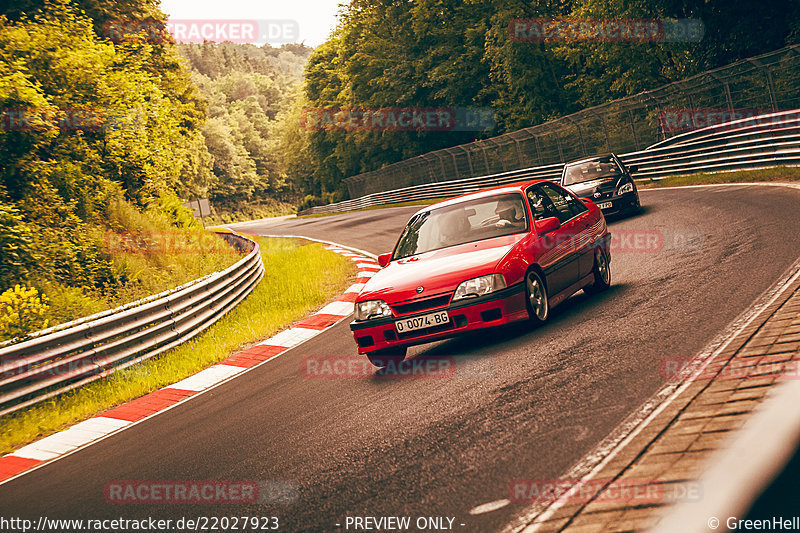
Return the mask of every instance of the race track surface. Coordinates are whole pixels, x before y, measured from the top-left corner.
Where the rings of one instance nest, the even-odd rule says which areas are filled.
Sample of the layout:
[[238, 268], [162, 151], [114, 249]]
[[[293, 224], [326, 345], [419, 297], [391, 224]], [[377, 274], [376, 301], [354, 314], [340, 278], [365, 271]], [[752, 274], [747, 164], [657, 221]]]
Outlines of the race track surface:
[[[539, 329], [516, 326], [410, 349], [409, 358], [453, 358], [457, 369], [451, 378], [383, 379], [373, 376], [354, 379], [308, 378], [302, 367], [306, 357], [355, 355], [356, 349], [346, 321], [274, 360], [203, 395], [67, 457], [0, 486], [0, 515], [33, 518], [172, 518], [206, 516], [279, 516], [282, 531], [344, 531], [345, 516], [412, 516], [455, 516], [455, 531], [485, 532], [501, 529], [523, 506], [515, 503], [479, 517], [467, 514], [476, 505], [509, 497], [508, 484], [515, 479], [556, 479], [664, 385], [661, 367], [665, 358], [692, 357], [734, 320], [800, 257], [800, 191], [777, 187], [737, 186], [641, 191], [645, 211], [639, 216], [610, 222], [610, 228], [620, 239], [612, 259], [613, 288], [598, 296], [576, 295], [554, 311], [551, 322]], [[297, 484], [300, 496], [295, 503], [278, 505], [122, 505], [105, 503], [104, 485], [117, 480], [211, 480], [282, 480]], [[390, 251], [405, 221], [418, 207], [368, 211], [334, 216], [244, 224], [239, 227], [249, 233], [302, 235], [333, 241], [375, 253]], [[634, 249], [636, 235], [661, 234], [661, 249]]]

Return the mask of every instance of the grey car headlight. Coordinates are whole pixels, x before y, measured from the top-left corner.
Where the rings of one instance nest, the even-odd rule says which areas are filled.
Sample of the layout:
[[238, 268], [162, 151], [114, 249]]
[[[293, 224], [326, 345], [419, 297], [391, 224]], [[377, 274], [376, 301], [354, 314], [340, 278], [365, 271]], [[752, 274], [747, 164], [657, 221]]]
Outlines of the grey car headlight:
[[389, 317], [393, 316], [392, 312], [387, 303], [382, 300], [369, 300], [367, 301], [355, 303], [355, 319], [359, 321], [385, 317]]
[[628, 182], [620, 187], [617, 191], [617, 194], [620, 195], [631, 192], [633, 192], [634, 188], [633, 184], [632, 182]]
[[506, 283], [502, 274], [492, 274], [475, 278], [462, 282], [457, 288], [453, 297], [453, 301], [468, 298], [482, 296], [501, 289], [506, 288]]

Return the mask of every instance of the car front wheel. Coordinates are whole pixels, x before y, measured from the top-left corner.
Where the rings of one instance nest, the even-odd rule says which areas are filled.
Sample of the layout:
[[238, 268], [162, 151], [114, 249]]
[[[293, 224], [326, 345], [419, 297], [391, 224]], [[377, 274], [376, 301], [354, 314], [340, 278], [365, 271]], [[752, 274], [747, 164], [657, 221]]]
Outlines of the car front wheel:
[[600, 249], [595, 249], [594, 264], [592, 269], [593, 279], [593, 283], [584, 289], [587, 293], [592, 294], [600, 292], [609, 288], [611, 283], [610, 256], [608, 253]]
[[531, 323], [536, 325], [545, 323], [549, 317], [549, 299], [544, 281], [536, 271], [530, 270], [526, 276], [526, 302]]
[[382, 350], [377, 350], [366, 355], [373, 365], [379, 368], [385, 368], [390, 365], [397, 367], [405, 358], [407, 351], [407, 347], [395, 347]]

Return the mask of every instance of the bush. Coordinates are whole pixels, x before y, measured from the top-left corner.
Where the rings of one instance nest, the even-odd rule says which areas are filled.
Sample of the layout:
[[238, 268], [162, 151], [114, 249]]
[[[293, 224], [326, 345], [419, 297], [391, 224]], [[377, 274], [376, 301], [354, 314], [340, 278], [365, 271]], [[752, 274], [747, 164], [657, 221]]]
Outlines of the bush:
[[46, 300], [36, 289], [19, 285], [15, 286], [0, 294], [0, 340], [7, 340], [26, 336], [36, 331], [47, 327], [47, 321], [45, 317], [48, 311]]
[[0, 203], [0, 291], [9, 287], [15, 282], [26, 278], [30, 268], [35, 262], [33, 255], [33, 234], [30, 228], [23, 220], [18, 210], [8, 205]]

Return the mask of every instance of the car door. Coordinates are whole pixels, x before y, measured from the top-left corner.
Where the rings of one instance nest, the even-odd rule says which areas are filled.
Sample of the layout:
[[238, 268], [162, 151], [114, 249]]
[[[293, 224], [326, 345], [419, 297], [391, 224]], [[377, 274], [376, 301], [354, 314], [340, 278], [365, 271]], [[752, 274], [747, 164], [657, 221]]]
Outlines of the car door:
[[578, 280], [590, 274], [594, 264], [594, 247], [595, 249], [594, 237], [596, 230], [593, 225], [600, 222], [600, 215], [592, 217], [588, 209], [585, 204], [572, 194], [569, 194], [567, 201], [573, 215], [571, 223], [576, 232], [574, 236], [575, 242], [575, 251], [579, 257], [579, 267]]
[[541, 188], [551, 201], [557, 213], [562, 226], [556, 231], [558, 241], [562, 243], [564, 253], [560, 267], [564, 271], [562, 275], [568, 281], [564, 288], [577, 282], [584, 274], [584, 257], [589, 247], [582, 237], [586, 230], [585, 214], [588, 212], [588, 208], [567, 190], [553, 184], [541, 184]]
[[[546, 235], [539, 235], [536, 245], [542, 252], [537, 260], [544, 271], [549, 292], [551, 296], [562, 291], [577, 281], [579, 264], [574, 252], [571, 236], [566, 234], [564, 226]], [[535, 222], [546, 218], [557, 217], [562, 224], [572, 218], [570, 212], [556, 206], [553, 198], [554, 194], [549, 194], [545, 188], [547, 184], [536, 184], [527, 189], [526, 196]]]

